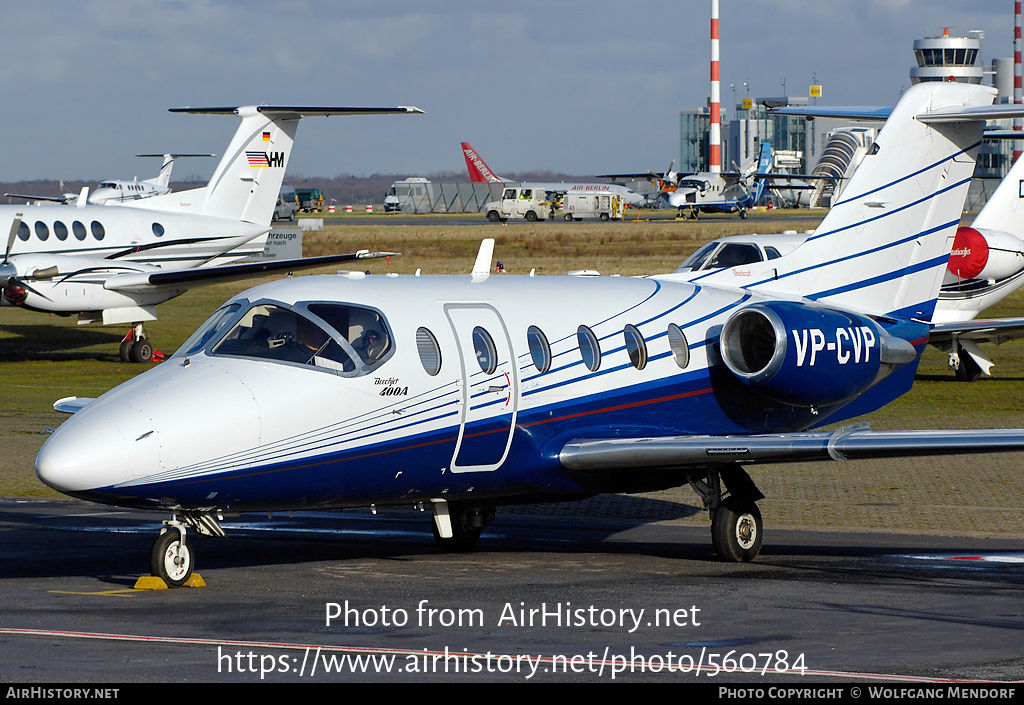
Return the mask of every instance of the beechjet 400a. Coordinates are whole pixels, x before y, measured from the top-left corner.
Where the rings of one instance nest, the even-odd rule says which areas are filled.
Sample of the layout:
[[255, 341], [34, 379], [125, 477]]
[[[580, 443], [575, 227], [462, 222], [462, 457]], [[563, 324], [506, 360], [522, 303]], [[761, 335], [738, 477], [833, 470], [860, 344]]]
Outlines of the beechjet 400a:
[[63, 399], [56, 408], [76, 412], [43, 444], [35, 466], [45, 484], [75, 497], [118, 506], [149, 508], [171, 514], [151, 553], [151, 571], [173, 586], [186, 582], [196, 563], [190, 533], [223, 535], [218, 518], [236, 512], [415, 504], [433, 507], [435, 537], [443, 547], [469, 548], [499, 505], [584, 498], [603, 492], [636, 492], [690, 484], [711, 515], [712, 544], [723, 560], [752, 560], [761, 549], [764, 526], [756, 503], [762, 496], [743, 466], [757, 463], [1024, 450], [1024, 430], [870, 432], [857, 425], [829, 433], [810, 430], [879, 408], [910, 389], [935, 303], [994, 92], [980, 85], [922, 83], [908, 89], [850, 184], [812, 237], [788, 255], [750, 268], [759, 288], [741, 290], [732, 283], [674, 281], [671, 275], [639, 278], [489, 275], [491, 252], [483, 246], [472, 276], [311, 276], [262, 284], [229, 300], [166, 362], [94, 400]]
[[418, 113], [418, 108], [360, 108], [263, 106], [235, 108], [182, 108], [171, 111], [199, 114], [236, 114], [241, 120], [235, 135], [206, 187], [110, 205], [90, 205], [83, 199], [76, 205], [0, 206], [0, 232], [11, 232], [0, 268], [0, 304], [66, 316], [78, 314], [79, 323], [134, 324], [121, 347], [122, 360], [148, 361], [153, 351], [141, 324], [156, 319], [155, 305], [180, 295], [193, 286], [274, 271], [290, 271], [358, 258], [355, 254], [303, 260], [274, 260], [248, 265], [211, 266], [248, 255], [237, 253], [239, 247], [268, 233], [299, 120], [306, 116]]

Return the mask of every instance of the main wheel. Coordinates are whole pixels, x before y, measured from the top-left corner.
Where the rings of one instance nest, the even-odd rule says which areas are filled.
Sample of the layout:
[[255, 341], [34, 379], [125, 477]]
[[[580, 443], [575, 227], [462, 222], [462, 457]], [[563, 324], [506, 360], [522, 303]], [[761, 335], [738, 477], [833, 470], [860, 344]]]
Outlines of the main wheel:
[[138, 338], [130, 348], [129, 357], [132, 362], [141, 363], [147, 363], [152, 360], [153, 352], [152, 346], [146, 338]]
[[721, 504], [714, 513], [711, 530], [713, 546], [717, 555], [723, 560], [734, 562], [748, 562], [754, 559], [758, 554], [762, 543], [763, 529], [762, 519], [759, 510], [754, 502], [737, 500], [731, 497]]
[[180, 533], [177, 529], [170, 528], [157, 538], [153, 545], [150, 558], [150, 566], [151, 574], [162, 579], [170, 587], [181, 587], [189, 578], [194, 570], [194, 553], [188, 539], [182, 541]]
[[456, 553], [470, 551], [474, 548], [478, 541], [482, 532], [482, 527], [478, 528], [474, 528], [467, 526], [460, 526], [461, 523], [453, 515], [452, 519], [453, 529], [453, 536], [450, 538], [442, 538], [439, 533], [437, 528], [436, 523], [432, 522], [433, 535], [436, 543], [443, 551]]
[[739, 216], [742, 220], [747, 218], [747, 212], [744, 208], [739, 211]]
[[959, 350], [959, 365], [955, 372], [957, 380], [965, 382], [973, 382], [978, 380], [982, 374], [981, 368], [967, 352], [961, 347]]
[[119, 349], [119, 357], [121, 361], [126, 363], [131, 362], [130, 351], [135, 342], [134, 337], [126, 337], [121, 343]]

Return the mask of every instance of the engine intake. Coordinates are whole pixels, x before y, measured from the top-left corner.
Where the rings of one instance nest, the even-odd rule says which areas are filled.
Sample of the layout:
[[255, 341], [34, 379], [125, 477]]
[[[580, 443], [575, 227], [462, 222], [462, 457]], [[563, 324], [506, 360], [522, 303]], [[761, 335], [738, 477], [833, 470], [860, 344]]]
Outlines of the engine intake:
[[850, 399], [869, 388], [895, 365], [910, 362], [916, 358], [916, 350], [905, 340], [890, 335], [877, 323], [870, 318], [836, 310], [794, 302], [764, 302], [745, 307], [731, 316], [721, 332], [721, 353], [726, 366], [741, 381], [769, 397], [793, 405], [825, 406]]

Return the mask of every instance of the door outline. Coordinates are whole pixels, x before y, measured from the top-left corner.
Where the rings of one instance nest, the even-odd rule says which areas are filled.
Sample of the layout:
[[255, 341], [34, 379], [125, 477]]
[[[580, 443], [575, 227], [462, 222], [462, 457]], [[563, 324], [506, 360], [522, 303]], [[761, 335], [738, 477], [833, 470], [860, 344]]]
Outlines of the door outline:
[[[460, 363], [461, 412], [459, 430], [450, 466], [452, 473], [477, 472], [491, 472], [502, 466], [509, 454], [517, 419], [519, 395], [518, 369], [516, 363], [516, 355], [509, 332], [501, 315], [492, 305], [485, 303], [446, 303], [443, 307], [455, 340]], [[495, 463], [472, 465], [458, 465], [459, 454], [462, 448], [467, 424], [486, 419], [510, 414], [503, 452]], [[487, 375], [476, 366], [476, 360], [472, 337], [472, 329], [478, 325], [490, 334], [497, 347], [498, 363], [493, 374]], [[489, 416], [486, 411], [474, 414], [475, 410], [491, 405], [493, 397], [489, 399], [486, 395], [496, 393], [493, 388], [502, 385], [507, 392], [506, 403], [499, 415]], [[474, 394], [484, 394], [484, 401], [472, 407]], [[460, 325], [464, 329], [460, 335]]]

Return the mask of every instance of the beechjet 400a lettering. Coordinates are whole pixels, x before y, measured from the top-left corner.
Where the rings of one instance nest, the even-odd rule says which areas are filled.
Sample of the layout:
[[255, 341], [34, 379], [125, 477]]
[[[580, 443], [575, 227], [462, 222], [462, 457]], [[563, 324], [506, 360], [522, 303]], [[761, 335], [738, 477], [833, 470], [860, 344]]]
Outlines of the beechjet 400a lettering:
[[1024, 430], [870, 432], [857, 425], [829, 433], [810, 430], [879, 408], [910, 389], [981, 140], [981, 121], [991, 116], [993, 91], [980, 85], [921, 83], [907, 90], [861, 167], [813, 236], [789, 255], [751, 267], [760, 289], [744, 291], [731, 283], [675, 281], [671, 275], [636, 278], [490, 275], [491, 250], [483, 246], [471, 276], [310, 276], [262, 284], [227, 301], [168, 361], [94, 400], [65, 399], [54, 406], [75, 413], [45, 442], [36, 460], [37, 475], [48, 485], [69, 495], [111, 505], [148, 508], [171, 514], [151, 553], [151, 571], [172, 585], [182, 585], [195, 567], [191, 533], [224, 535], [218, 518], [236, 512], [415, 504], [433, 508], [435, 534], [442, 547], [469, 548], [499, 505], [584, 498], [603, 492], [637, 492], [690, 484], [710, 512], [713, 548], [724, 560], [752, 560], [762, 547], [761, 494], [743, 466], [757, 463], [1024, 450]]
[[83, 199], [76, 205], [0, 206], [0, 232], [11, 232], [0, 268], [0, 304], [66, 316], [78, 314], [80, 323], [134, 324], [121, 349], [122, 359], [142, 362], [149, 359], [153, 351], [141, 325], [156, 318], [155, 306], [200, 284], [250, 276], [254, 274], [314, 267], [358, 258], [356, 254], [301, 260], [275, 260], [245, 265], [210, 266], [245, 256], [230, 257], [230, 252], [268, 232], [299, 120], [306, 116], [418, 113], [418, 108], [358, 108], [261, 106], [236, 108], [182, 108], [171, 111], [199, 114], [235, 114], [242, 120], [207, 187], [107, 205], [90, 205]]

